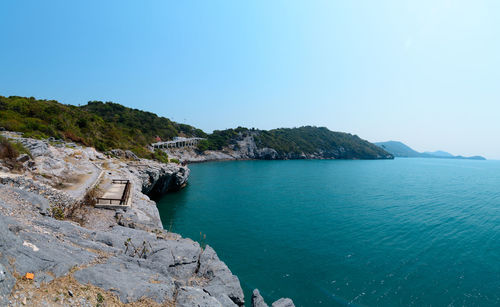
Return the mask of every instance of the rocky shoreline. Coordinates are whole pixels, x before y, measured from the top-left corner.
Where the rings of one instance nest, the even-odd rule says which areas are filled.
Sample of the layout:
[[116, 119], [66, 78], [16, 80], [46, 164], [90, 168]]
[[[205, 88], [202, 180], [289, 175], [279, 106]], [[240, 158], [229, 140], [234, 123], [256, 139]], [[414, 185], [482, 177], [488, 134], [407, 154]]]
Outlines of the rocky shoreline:
[[[0, 306], [242, 306], [247, 302], [254, 306], [267, 306], [257, 290], [249, 301], [245, 300], [239, 280], [219, 258], [210, 246], [201, 247], [197, 242], [164, 230], [155, 204], [147, 195], [160, 194], [180, 189], [188, 182], [189, 168], [176, 164], [164, 164], [148, 160], [110, 157], [89, 148], [54, 140], [37, 140], [24, 138], [20, 135], [6, 132], [5, 136], [22, 143], [31, 152], [31, 158], [23, 158], [21, 169], [14, 172], [3, 165], [0, 172]], [[89, 197], [100, 194], [112, 178], [130, 179], [132, 186], [132, 206], [126, 210], [108, 210], [93, 207]], [[293, 306], [291, 299], [280, 299], [271, 306]]]
[[[246, 136], [240, 135], [233, 140], [234, 143], [219, 150], [208, 150], [201, 152], [195, 148], [190, 147], [178, 148], [171, 148], [163, 149], [169, 156], [183, 162], [194, 163], [218, 161], [243, 160], [293, 160], [306, 159], [324, 160], [343, 159], [347, 150], [340, 145], [337, 149], [330, 151], [319, 151], [312, 153], [298, 153], [294, 152], [284, 153], [280, 153], [273, 148], [259, 148], [256, 143], [254, 136], [251, 134]], [[394, 159], [392, 155], [378, 156], [375, 159]]]

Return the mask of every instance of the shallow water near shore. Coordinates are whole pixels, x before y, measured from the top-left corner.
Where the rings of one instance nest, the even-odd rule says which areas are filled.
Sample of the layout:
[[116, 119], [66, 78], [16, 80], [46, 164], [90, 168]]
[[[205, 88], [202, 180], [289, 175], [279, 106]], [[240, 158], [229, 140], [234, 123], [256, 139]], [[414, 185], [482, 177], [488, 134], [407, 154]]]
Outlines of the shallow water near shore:
[[487, 306], [500, 304], [500, 161], [477, 161], [434, 159], [397, 159], [382, 161], [344, 161], [326, 160], [217, 162], [190, 165], [191, 173], [188, 186], [182, 191], [164, 196], [157, 204], [165, 228], [214, 247], [219, 256], [240, 279], [249, 307], [252, 289], [258, 288], [268, 304], [281, 297], [291, 297], [297, 306], [411, 306], [443, 306], [450, 305]]

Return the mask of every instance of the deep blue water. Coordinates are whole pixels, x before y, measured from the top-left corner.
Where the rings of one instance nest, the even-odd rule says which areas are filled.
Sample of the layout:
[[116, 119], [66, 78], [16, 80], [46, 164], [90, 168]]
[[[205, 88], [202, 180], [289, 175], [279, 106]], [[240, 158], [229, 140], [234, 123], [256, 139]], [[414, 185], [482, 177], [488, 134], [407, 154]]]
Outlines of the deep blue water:
[[500, 305], [500, 161], [480, 161], [429, 159], [398, 159], [386, 161], [320, 161], [316, 160], [286, 161], [246, 161], [191, 164], [190, 184], [183, 191], [165, 196], [158, 204], [165, 228], [213, 246], [220, 257], [240, 279], [248, 303], [253, 288], [259, 288], [268, 304], [281, 297], [291, 297], [298, 306], [345, 306], [350, 304], [358, 306], [485, 306]]

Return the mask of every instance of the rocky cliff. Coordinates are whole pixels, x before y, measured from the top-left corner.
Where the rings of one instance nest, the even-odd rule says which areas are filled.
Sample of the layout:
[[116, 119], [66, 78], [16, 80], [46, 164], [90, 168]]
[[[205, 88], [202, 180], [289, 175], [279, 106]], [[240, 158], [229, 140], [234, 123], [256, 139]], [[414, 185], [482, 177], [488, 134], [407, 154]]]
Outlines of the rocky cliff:
[[[238, 279], [220, 259], [210, 246], [201, 247], [197, 242], [163, 230], [159, 214], [154, 202], [149, 199], [148, 194], [163, 193], [180, 189], [187, 183], [189, 168], [175, 164], [163, 164], [147, 160], [108, 157], [92, 149], [52, 140], [43, 141], [23, 138], [15, 134], [5, 134], [12, 139], [23, 143], [31, 152], [32, 157], [23, 162], [22, 168], [16, 173], [2, 165], [0, 175], [0, 306], [188, 306], [241, 306], [246, 302]], [[109, 185], [109, 181], [116, 178], [127, 179], [132, 182], [132, 206], [125, 210], [107, 210], [93, 207], [88, 195], [97, 195]], [[294, 306], [289, 300], [279, 300], [272, 306]], [[259, 306], [262, 299], [256, 296], [252, 305]]]
[[[200, 162], [213, 161], [236, 160], [246, 160], [250, 159], [263, 160], [281, 160], [304, 159], [393, 159], [392, 155], [382, 150], [378, 152], [367, 154], [360, 154], [352, 151], [352, 150], [341, 145], [335, 146], [330, 145], [325, 147], [329, 149], [317, 149], [311, 152], [301, 151], [279, 151], [270, 147], [263, 147], [262, 144], [257, 145], [257, 140], [259, 136], [259, 132], [247, 132], [245, 133], [239, 133], [229, 142], [230, 144], [219, 150], [206, 150], [202, 152], [195, 148], [173, 148], [165, 149], [166, 153], [171, 157], [187, 162]], [[371, 147], [377, 148], [376, 146], [363, 140]]]

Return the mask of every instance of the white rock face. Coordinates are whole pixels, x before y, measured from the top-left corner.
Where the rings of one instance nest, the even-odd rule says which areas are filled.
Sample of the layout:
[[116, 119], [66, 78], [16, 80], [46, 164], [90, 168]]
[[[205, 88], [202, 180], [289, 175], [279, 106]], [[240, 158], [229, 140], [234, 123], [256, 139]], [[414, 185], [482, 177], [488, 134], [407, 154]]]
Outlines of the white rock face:
[[269, 148], [258, 148], [252, 135], [248, 135], [236, 141], [236, 144], [230, 146], [219, 151], [208, 150], [201, 153], [194, 148], [175, 148], [165, 149], [165, 151], [170, 157], [178, 159], [181, 161], [190, 162], [222, 161], [227, 160], [234, 160], [257, 159], [272, 160], [280, 158], [276, 150]]

